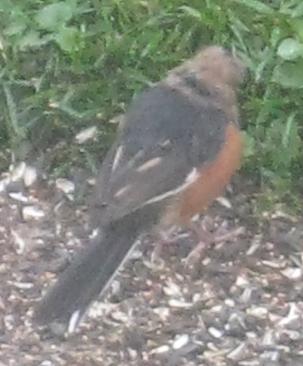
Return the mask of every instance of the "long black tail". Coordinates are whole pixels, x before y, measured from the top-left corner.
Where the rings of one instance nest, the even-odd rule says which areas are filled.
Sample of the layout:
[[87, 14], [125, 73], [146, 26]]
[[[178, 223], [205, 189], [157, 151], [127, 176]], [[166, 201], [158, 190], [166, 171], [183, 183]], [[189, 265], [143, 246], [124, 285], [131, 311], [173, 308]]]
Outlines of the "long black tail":
[[82, 252], [77, 255], [75, 259], [60, 277], [39, 304], [35, 313], [35, 320], [41, 324], [46, 324], [56, 321], [66, 324], [69, 324], [71, 317], [75, 317], [74, 323], [78, 323], [91, 302], [104, 290], [132, 247], [139, 233], [140, 224], [130, 216], [124, 218], [117, 222], [111, 227], [107, 227], [93, 243]]

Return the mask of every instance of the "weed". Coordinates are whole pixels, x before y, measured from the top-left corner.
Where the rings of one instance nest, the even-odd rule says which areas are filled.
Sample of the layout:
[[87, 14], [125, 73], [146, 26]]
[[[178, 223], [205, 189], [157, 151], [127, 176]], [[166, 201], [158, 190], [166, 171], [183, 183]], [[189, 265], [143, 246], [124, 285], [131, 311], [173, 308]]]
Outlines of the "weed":
[[[127, 0], [79, 0], [47, 1], [31, 0], [24, 2], [1, 0], [0, 7], [0, 93], [1, 116], [0, 142], [4, 147], [7, 142], [15, 150], [23, 140], [29, 141], [38, 150], [63, 139], [69, 140], [81, 128], [90, 124], [97, 124], [100, 132], [99, 145], [83, 146], [80, 156], [85, 164], [98, 151], [101, 140], [102, 152], [108, 146], [113, 131], [112, 124], [106, 123], [114, 116], [123, 112], [133, 95], [146, 86], [162, 77], [168, 69], [193, 53], [195, 49], [204, 44], [217, 43], [237, 51], [248, 66], [249, 74], [241, 95], [242, 121], [247, 141], [247, 148], [244, 168], [260, 181], [282, 192], [288, 191], [301, 177], [302, 168], [303, 74], [303, 6], [301, 0], [274, 0], [266, 2], [255, 0], [193, 0], [189, 2], [178, 0]], [[73, 146], [72, 155], [78, 154]]]

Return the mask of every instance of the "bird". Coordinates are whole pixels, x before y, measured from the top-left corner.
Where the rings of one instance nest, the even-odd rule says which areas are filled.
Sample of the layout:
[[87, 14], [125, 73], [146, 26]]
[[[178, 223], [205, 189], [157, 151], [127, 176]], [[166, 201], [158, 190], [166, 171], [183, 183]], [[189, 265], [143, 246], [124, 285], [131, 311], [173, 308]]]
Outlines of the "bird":
[[127, 258], [133, 248], [137, 238], [143, 233], [154, 232], [165, 233], [176, 227], [190, 227], [193, 217], [199, 214], [203, 214], [216, 198], [222, 193], [241, 164], [244, 144], [239, 122], [237, 90], [244, 78], [246, 69], [242, 61], [228, 50], [218, 45], [203, 46], [196, 54], [168, 72], [166, 77], [135, 96], [121, 122], [114, 142], [103, 160], [100, 171], [96, 178], [95, 190], [90, 210], [96, 234], [91, 243], [80, 252], [52, 286], [48, 289], [35, 309], [35, 318], [39, 325], [48, 325], [54, 322], [66, 325], [69, 331], [73, 332], [85, 316], [90, 305], [98, 296], [102, 296], [116, 273]]

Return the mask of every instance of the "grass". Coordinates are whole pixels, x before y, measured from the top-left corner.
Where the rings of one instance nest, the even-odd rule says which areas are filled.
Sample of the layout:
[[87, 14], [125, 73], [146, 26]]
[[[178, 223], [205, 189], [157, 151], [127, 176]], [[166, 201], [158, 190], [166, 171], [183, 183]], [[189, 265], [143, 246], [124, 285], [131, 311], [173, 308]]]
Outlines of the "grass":
[[[46, 1], [38, 0], [19, 1], [1, 0], [0, 7], [0, 107], [0, 149], [12, 148], [20, 159], [41, 154], [49, 147], [62, 143], [62, 148], [57, 149], [50, 168], [56, 172], [67, 173], [71, 163], [93, 166], [95, 160], [101, 156], [110, 143], [115, 127], [110, 121], [116, 115], [124, 112], [133, 95], [152, 82], [160, 79], [167, 70], [192, 54], [200, 45], [216, 43], [237, 51], [249, 67], [249, 76], [241, 92], [241, 106], [242, 124], [247, 141], [244, 170], [252, 175], [260, 185], [272, 188], [281, 196], [301, 183], [302, 162], [303, 80], [303, 6], [301, 0], [274, 0], [265, 2], [256, 0], [193, 0], [189, 2], [177, 0], [85, 0]], [[96, 124], [99, 129], [98, 142], [79, 147], [72, 143], [75, 134], [82, 128]], [[0, 160], [3, 169], [8, 162], [2, 153]]]

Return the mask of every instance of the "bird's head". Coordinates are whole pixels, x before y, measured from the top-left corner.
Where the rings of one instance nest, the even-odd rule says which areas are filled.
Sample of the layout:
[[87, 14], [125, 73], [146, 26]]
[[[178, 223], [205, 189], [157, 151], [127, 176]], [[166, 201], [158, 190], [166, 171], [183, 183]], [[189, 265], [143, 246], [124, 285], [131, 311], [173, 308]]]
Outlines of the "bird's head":
[[188, 66], [197, 74], [198, 78], [207, 79], [214, 82], [214, 83], [227, 84], [235, 88], [239, 83], [241, 83], [245, 75], [246, 69], [243, 63], [237, 57], [232, 55], [231, 52], [219, 46], [210, 46], [204, 48], [197, 53], [189, 62]]

